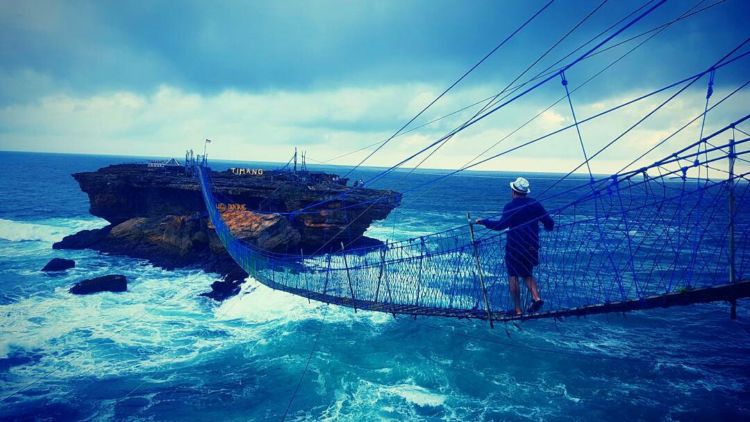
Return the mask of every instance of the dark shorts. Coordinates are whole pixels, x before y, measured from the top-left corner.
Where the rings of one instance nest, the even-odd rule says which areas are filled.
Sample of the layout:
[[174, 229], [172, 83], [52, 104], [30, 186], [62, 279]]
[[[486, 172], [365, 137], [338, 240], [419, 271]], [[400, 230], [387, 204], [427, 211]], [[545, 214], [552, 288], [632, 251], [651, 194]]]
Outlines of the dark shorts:
[[522, 277], [528, 277], [532, 276], [533, 268], [536, 264], [535, 260], [531, 257], [528, 258], [524, 257], [510, 256], [506, 256], [506, 265], [509, 276]]

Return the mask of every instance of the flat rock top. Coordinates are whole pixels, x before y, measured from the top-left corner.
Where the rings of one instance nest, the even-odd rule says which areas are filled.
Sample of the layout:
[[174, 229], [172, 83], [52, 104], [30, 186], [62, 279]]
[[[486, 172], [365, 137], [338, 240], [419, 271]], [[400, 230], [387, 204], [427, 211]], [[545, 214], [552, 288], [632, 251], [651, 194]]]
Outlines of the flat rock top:
[[[212, 185], [216, 193], [235, 196], [289, 197], [294, 196], [303, 201], [312, 202], [347, 192], [340, 202], [348, 203], [364, 202], [375, 198], [384, 198], [380, 203], [391, 209], [400, 203], [400, 194], [393, 191], [351, 187], [346, 185], [348, 180], [329, 173], [317, 172], [301, 172], [293, 173], [288, 171], [268, 170], [252, 174], [234, 174], [231, 170], [219, 172], [211, 172]], [[89, 192], [93, 190], [110, 190], [125, 186], [140, 189], [156, 188], [163, 189], [172, 189], [196, 192], [200, 191], [200, 186], [194, 177], [186, 173], [183, 167], [151, 168], [144, 164], [117, 164], [102, 168], [94, 172], [77, 173], [72, 176], [81, 184], [84, 191]], [[279, 209], [274, 211], [291, 211], [291, 209]]]

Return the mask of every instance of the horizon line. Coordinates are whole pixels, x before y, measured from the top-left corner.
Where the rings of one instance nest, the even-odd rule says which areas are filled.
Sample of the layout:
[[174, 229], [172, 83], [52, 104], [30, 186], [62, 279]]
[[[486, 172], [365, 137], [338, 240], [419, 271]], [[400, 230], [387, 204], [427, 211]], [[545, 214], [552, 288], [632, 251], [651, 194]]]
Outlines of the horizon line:
[[[14, 150], [0, 150], [0, 153], [18, 153], [25, 154], [58, 155], [85, 156], [100, 157], [129, 158], [148, 159], [161, 158], [165, 159], [174, 158], [180, 160], [174, 156], [143, 155], [100, 153], [70, 152], [32, 151]], [[283, 166], [287, 162], [267, 161], [254, 161], [238, 159], [214, 158], [209, 160], [213, 160], [219, 162], [259, 163], [279, 165]], [[415, 172], [433, 171], [455, 171], [459, 168], [423, 168], [401, 167], [393, 170], [397, 172], [406, 171], [411, 171], [413, 168]], [[518, 171], [504, 170], [485, 170], [465, 169], [460, 172], [483, 173], [519, 173]], [[338, 167], [347, 168], [354, 167], [354, 165], [340, 164], [330, 164], [308, 163], [307, 166], [324, 167]], [[521, 173], [542, 174], [565, 174], [568, 172], [560, 171], [527, 171]], [[387, 166], [370, 166], [364, 165], [360, 168], [377, 170], [391, 168]], [[588, 176], [588, 172], [575, 172], [570, 175], [575, 176], [583, 175]], [[611, 174], [605, 173], [595, 173], [596, 176], [608, 176]]]

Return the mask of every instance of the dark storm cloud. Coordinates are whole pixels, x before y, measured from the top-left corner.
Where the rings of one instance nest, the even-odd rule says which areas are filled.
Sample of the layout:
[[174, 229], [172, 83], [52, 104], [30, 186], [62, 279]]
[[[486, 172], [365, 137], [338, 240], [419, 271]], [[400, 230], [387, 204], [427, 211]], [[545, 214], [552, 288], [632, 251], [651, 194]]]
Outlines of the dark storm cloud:
[[[164, 84], [204, 93], [232, 89], [258, 91], [277, 90], [303, 90], [346, 85], [372, 86], [407, 81], [447, 84], [477, 60], [541, 6], [544, 2], [444, 1], [364, 2], [294, 1], [272, 2], [38, 2], [3, 4], [0, 49], [4, 101], [59, 90], [87, 93], [119, 89], [147, 91]], [[713, 60], [748, 35], [743, 23], [750, 11], [750, 2], [727, 1], [667, 31], [638, 52], [606, 87], [627, 86], [680, 76]], [[559, 0], [475, 73], [467, 83], [495, 81], [500, 87], [600, 2]], [[543, 63], [551, 62], [644, 2], [609, 1]], [[659, 24], [701, 2], [670, 2], [627, 33], [631, 35]], [[713, 3], [704, 1], [699, 8]]]

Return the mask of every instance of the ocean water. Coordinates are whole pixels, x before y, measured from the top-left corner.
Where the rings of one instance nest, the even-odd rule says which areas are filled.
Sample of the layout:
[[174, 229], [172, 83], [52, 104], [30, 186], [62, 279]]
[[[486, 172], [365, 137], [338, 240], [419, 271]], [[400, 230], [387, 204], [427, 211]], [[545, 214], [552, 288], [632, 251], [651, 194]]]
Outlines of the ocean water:
[[[481, 321], [399, 317], [318, 304], [247, 281], [239, 295], [220, 304], [199, 296], [217, 276], [197, 269], [163, 270], [139, 260], [87, 251], [53, 251], [52, 243], [77, 230], [103, 226], [105, 222], [88, 214], [88, 201], [69, 174], [138, 158], [40, 154], [0, 153], [0, 180], [4, 181], [0, 202], [0, 419], [19, 420], [281, 420], [409, 420], [741, 420], [750, 417], [750, 302], [739, 301], [737, 322], [729, 320], [729, 307], [722, 303], [556, 321], [532, 321], [491, 329]], [[498, 211], [507, 199], [506, 175], [476, 173], [449, 178], [440, 186], [404, 198], [403, 206], [368, 232], [372, 237], [399, 239], [422, 235], [463, 223], [467, 210], [477, 217]], [[66, 290], [79, 279], [111, 273], [125, 274], [130, 281], [127, 293], [72, 296]], [[45, 275], [38, 270], [53, 256], [76, 259], [76, 268], [61, 275]], [[423, 172], [410, 176], [396, 175], [381, 184], [403, 192], [430, 174]], [[532, 175], [532, 184], [542, 187], [555, 178], [549, 175]], [[356, 177], [372, 175], [374, 170], [364, 170]]]

